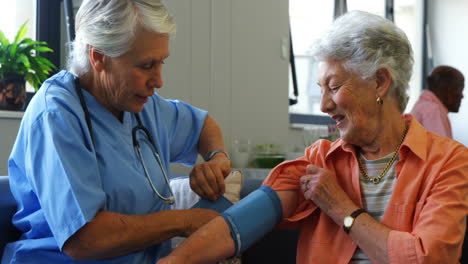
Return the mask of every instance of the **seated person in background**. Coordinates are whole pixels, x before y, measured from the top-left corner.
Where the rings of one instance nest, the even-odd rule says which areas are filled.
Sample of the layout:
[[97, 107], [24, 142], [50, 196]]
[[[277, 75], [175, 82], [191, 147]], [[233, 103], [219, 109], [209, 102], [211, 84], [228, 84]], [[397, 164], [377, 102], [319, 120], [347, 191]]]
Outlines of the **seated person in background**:
[[[360, 11], [352, 11], [337, 19], [314, 46], [313, 53], [318, 62], [318, 84], [322, 93], [321, 110], [335, 120], [341, 137], [334, 142], [319, 140], [305, 150], [305, 157], [282, 163], [272, 170], [261, 188], [248, 196], [202, 227], [166, 258], [160, 260], [158, 264], [179, 263], [207, 263], [238, 254], [282, 220], [283, 225], [300, 227], [297, 255], [297, 263], [457, 263], [460, 256], [468, 209], [468, 149], [456, 141], [430, 133], [410, 115], [402, 115], [408, 101], [407, 92], [413, 64], [412, 50], [406, 35], [390, 21], [378, 16]], [[272, 216], [277, 219], [265, 230], [261, 229]], [[252, 208], [260, 213], [246, 213], [246, 208]]]
[[173, 199], [168, 180], [170, 163], [175, 162], [193, 166], [199, 154], [205, 156], [207, 161], [194, 167], [190, 174], [191, 188], [205, 198], [214, 199], [224, 192], [224, 178], [230, 173], [230, 162], [225, 152], [222, 134], [218, 125], [206, 112], [181, 101], [164, 99], [155, 93], [155, 89], [164, 86], [161, 75], [164, 61], [169, 55], [169, 34], [175, 30], [175, 25], [162, 3], [157, 0], [87, 0], [82, 3], [76, 17], [76, 39], [73, 43], [73, 52], [69, 63], [71, 71], [62, 71], [46, 81], [30, 103], [24, 115], [18, 135], [9, 160], [10, 187], [18, 205], [18, 210], [13, 219], [14, 225], [23, 233], [21, 239], [6, 246], [2, 263], [75, 263], [91, 259], [96, 263], [153, 263], [170, 252], [170, 237], [187, 236], [219, 214], [215, 211], [203, 209], [183, 210], [169, 210]]
[[453, 67], [447, 66], [439, 66], [435, 68], [427, 79], [427, 89], [422, 92], [418, 100], [414, 106], [411, 112], [414, 116], [424, 127], [430, 131], [446, 137], [452, 138], [452, 132], [450, 122], [448, 116], [448, 112], [458, 112], [460, 107], [461, 101], [463, 97], [464, 81], [464, 77], [462, 73]]

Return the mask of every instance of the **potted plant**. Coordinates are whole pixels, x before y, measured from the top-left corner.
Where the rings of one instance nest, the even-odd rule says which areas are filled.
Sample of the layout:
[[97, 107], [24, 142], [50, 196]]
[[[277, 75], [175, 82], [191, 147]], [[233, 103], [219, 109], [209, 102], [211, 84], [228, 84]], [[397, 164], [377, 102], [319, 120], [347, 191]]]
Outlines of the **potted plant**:
[[281, 146], [276, 144], [260, 144], [255, 146], [255, 152], [256, 152], [254, 160], [255, 166], [258, 168], [272, 168], [274, 167], [285, 160], [285, 156], [282, 152], [281, 150]]
[[48, 78], [48, 74], [56, 67], [47, 59], [39, 55], [38, 52], [52, 52], [53, 50], [47, 47], [47, 43], [33, 40], [30, 38], [24, 38], [28, 29], [25, 22], [20, 28], [16, 35], [15, 39], [11, 42], [5, 37], [4, 33], [0, 30], [0, 109], [9, 110], [23, 110], [26, 96], [25, 87], [25, 80], [37, 91], [42, 83]]

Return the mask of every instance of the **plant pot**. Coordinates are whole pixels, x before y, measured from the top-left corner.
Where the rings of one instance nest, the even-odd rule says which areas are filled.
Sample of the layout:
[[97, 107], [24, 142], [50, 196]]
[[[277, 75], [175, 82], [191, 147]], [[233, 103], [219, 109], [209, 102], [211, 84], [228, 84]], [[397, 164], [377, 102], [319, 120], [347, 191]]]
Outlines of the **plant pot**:
[[0, 79], [0, 110], [13, 110], [20, 111], [24, 110], [25, 100], [26, 100], [25, 81], [24, 77], [19, 75], [13, 74], [8, 74], [2, 79]]
[[268, 154], [260, 153], [255, 156], [254, 164], [255, 163], [256, 168], [273, 168], [277, 165], [285, 160], [285, 156], [282, 154]]

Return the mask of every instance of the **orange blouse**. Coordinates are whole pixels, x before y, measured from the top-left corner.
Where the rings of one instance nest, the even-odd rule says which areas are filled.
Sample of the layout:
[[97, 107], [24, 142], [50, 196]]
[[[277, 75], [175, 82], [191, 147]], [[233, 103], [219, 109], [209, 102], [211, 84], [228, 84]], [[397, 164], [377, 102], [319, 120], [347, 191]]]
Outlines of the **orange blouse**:
[[[410, 115], [402, 116], [410, 125], [408, 133], [399, 151], [399, 160], [396, 165], [397, 178], [392, 195], [381, 222], [392, 229], [387, 242], [389, 263], [457, 263], [461, 255], [461, 251], [466, 225], [466, 217], [468, 213], [468, 149], [460, 143], [428, 131]], [[325, 140], [318, 141], [306, 149], [305, 156], [293, 161], [286, 161], [274, 168], [263, 183], [277, 190], [296, 190], [300, 193], [296, 210], [293, 216], [283, 220], [282, 227], [295, 227], [300, 226], [301, 230], [298, 245], [297, 263], [349, 263], [357, 245], [339, 226], [312, 202], [306, 200], [300, 190], [299, 178], [305, 174], [305, 169], [308, 164], [313, 164], [327, 169], [334, 173], [339, 184], [357, 206], [363, 207], [359, 178], [359, 170], [354, 147], [340, 139], [332, 143]]]

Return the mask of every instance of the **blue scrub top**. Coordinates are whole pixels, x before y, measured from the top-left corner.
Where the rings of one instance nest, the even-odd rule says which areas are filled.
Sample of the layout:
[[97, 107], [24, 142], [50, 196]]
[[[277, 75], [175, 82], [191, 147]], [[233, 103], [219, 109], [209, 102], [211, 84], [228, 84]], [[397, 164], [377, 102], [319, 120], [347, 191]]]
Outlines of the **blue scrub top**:
[[[152, 190], [132, 141], [132, 129], [137, 123], [133, 114], [125, 111], [122, 123], [97, 102], [93, 96], [83, 89], [83, 94], [89, 110], [95, 143], [94, 147], [85, 119], [84, 113], [76, 93], [73, 74], [63, 70], [46, 81], [33, 98], [24, 115], [9, 161], [9, 173], [12, 192], [18, 203], [18, 210], [13, 219], [14, 225], [24, 233], [20, 240], [9, 244], [5, 248], [2, 263], [77, 263], [61, 251], [66, 240], [101, 211], [109, 211], [132, 215], [146, 214], [170, 209], [169, 205], [163, 203]], [[174, 100], [167, 100], [155, 94], [145, 105], [140, 115], [144, 126], [149, 130], [155, 142], [165, 168], [169, 173], [169, 163], [180, 163], [190, 166], [194, 165], [198, 152], [198, 141], [207, 113], [183, 102]], [[170, 252], [170, 240], [129, 255], [96, 262], [95, 263], [153, 263]], [[149, 173], [155, 186], [163, 196], [168, 197], [170, 193], [159, 166], [150, 150], [146, 136], [142, 133], [138, 133], [138, 137]]]

